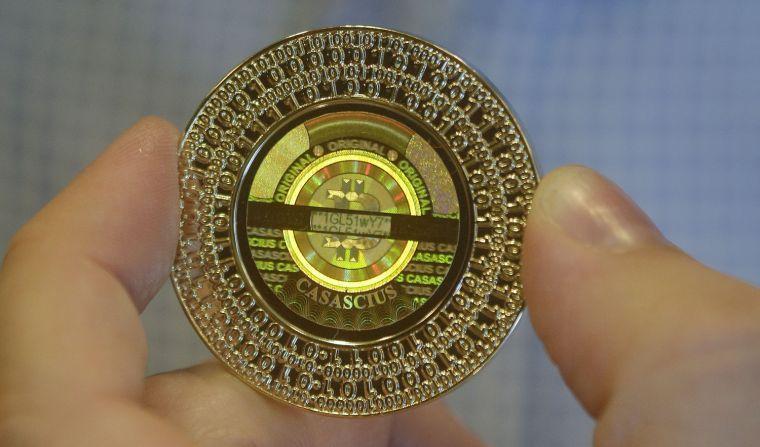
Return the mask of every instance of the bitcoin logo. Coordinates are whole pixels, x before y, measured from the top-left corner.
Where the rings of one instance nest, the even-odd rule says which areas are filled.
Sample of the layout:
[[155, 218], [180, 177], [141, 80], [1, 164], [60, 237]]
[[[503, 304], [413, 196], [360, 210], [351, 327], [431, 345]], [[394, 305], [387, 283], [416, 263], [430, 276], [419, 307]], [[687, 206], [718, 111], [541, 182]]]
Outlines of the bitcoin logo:
[[[378, 245], [379, 240], [375, 238], [336, 235], [324, 237], [323, 247], [337, 249], [332, 264], [344, 268], [360, 268], [367, 265], [362, 252]], [[328, 195], [327, 199], [332, 201], [336, 209], [350, 209], [352, 205], [358, 205], [360, 210], [373, 211], [380, 211], [379, 200], [370, 194], [364, 192], [365, 179], [342, 178], [342, 188], [338, 190], [328, 189]], [[348, 229], [352, 221], [348, 221], [345, 228]], [[364, 225], [358, 228], [367, 227]]]
[[[333, 221], [338, 221], [335, 216], [343, 216], [344, 231], [340, 233], [299, 232], [284, 230], [284, 237], [293, 260], [309, 278], [330, 289], [346, 292], [359, 292], [379, 287], [393, 279], [408, 263], [415, 251], [417, 241], [406, 241], [355, 235], [350, 233], [361, 233], [374, 222], [383, 218], [390, 219], [390, 214], [420, 215], [419, 201], [412, 185], [401, 170], [388, 160], [373, 152], [348, 149], [330, 153], [317, 159], [299, 174], [285, 200], [287, 205], [299, 205], [347, 211], [343, 213], [332, 213]], [[354, 211], [372, 212], [376, 214], [354, 213]]]

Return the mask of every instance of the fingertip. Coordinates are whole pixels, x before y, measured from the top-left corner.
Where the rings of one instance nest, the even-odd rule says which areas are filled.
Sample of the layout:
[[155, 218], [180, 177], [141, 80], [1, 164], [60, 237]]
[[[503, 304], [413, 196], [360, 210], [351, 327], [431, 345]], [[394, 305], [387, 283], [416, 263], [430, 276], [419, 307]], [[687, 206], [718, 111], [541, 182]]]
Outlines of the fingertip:
[[531, 321], [548, 352], [580, 399], [592, 413], [600, 408], [612, 379], [612, 367], [635, 323], [631, 315], [625, 319], [627, 309], [636, 308], [645, 297], [640, 297], [636, 277], [641, 275], [630, 267], [639, 264], [632, 259], [657, 259], [665, 240], [643, 211], [615, 184], [587, 167], [575, 165], [560, 168], [546, 176], [538, 188], [528, 221], [524, 241], [522, 276]]
[[158, 116], [146, 116], [139, 120], [116, 139], [93, 165], [96, 172], [89, 179], [82, 179], [87, 188], [95, 189], [98, 183], [111, 191], [100, 197], [111, 203], [104, 203], [102, 208], [111, 210], [113, 226], [112, 244], [104, 257], [120, 264], [124, 282], [129, 286], [138, 309], [142, 310], [164, 282], [174, 255], [177, 240], [178, 202], [177, 156], [180, 133], [172, 123]]
[[154, 116], [148, 116], [140, 120], [117, 137], [108, 148], [25, 226], [24, 231], [27, 235], [47, 244], [65, 245], [70, 257], [75, 251], [83, 253], [110, 269], [128, 289], [138, 309], [142, 310], [166, 279], [176, 246], [178, 213], [177, 149], [180, 135], [176, 127], [164, 119]]
[[176, 126], [164, 118], [154, 115], [147, 115], [142, 117], [123, 133], [133, 133], [145, 135], [147, 139], [158, 142], [168, 142], [175, 145], [180, 135], [180, 133]]
[[617, 255], [650, 246], [665, 246], [667, 242], [645, 213], [616, 185], [592, 169], [579, 165], [569, 165], [555, 170], [545, 177], [537, 189], [528, 221], [524, 243], [524, 267], [523, 272], [526, 289], [526, 299], [529, 303], [539, 307], [551, 299], [555, 290], [578, 290], [573, 285], [584, 279], [590, 269], [597, 270], [605, 265], [604, 259], [612, 259]]
[[[553, 170], [541, 180], [535, 194], [531, 211], [528, 217], [523, 245], [523, 258], [522, 277], [526, 291], [525, 299], [531, 307], [541, 306], [554, 295], [554, 291], [561, 286], [557, 282], [578, 277], [581, 272], [578, 268], [585, 264], [576, 258], [582, 255], [564, 235], [562, 229], [555, 224], [551, 216], [553, 196], [568, 193], [577, 178], [599, 176], [593, 170], [581, 165], [568, 165]], [[568, 278], [562, 273], [574, 269], [576, 274]], [[536, 309], [540, 312], [532, 312], [532, 317], [543, 316], [542, 309]]]
[[571, 183], [573, 179], [582, 176], [592, 176], [599, 177], [600, 175], [591, 168], [581, 164], [569, 164], [557, 168], [542, 177], [535, 195], [535, 203], [542, 202], [547, 191], [554, 188]]
[[121, 133], [94, 162], [88, 169], [92, 169], [103, 163], [111, 164], [110, 169], [128, 168], [130, 164], [139, 163], [144, 164], [143, 169], [154, 166], [160, 169], [165, 169], [167, 165], [176, 166], [177, 162], [178, 145], [180, 136], [178, 129], [171, 123], [164, 119], [156, 116], [147, 116], [142, 118]]
[[568, 281], [574, 281], [586, 274], [584, 268], [587, 263], [583, 258], [584, 252], [580, 250], [565, 236], [561, 227], [557, 226], [551, 216], [552, 195], [567, 193], [578, 177], [599, 176], [592, 170], [582, 165], [567, 165], [552, 171], [542, 179], [536, 191], [531, 211], [528, 217], [523, 245], [522, 276], [525, 289], [525, 299], [531, 309], [531, 316], [540, 331], [545, 314], [544, 308], [558, 305], [557, 299], [561, 296], [559, 292], [568, 287]]

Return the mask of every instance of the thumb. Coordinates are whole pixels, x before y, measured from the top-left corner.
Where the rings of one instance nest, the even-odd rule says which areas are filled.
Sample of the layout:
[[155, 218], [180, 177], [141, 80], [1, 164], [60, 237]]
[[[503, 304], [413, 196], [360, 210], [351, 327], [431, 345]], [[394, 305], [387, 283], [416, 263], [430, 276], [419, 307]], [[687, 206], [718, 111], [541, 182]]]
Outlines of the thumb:
[[548, 175], [537, 190], [525, 237], [522, 274], [526, 298], [534, 326], [567, 383], [587, 410], [595, 417], [601, 416], [620, 389], [650, 379], [666, 366], [695, 359], [699, 369], [710, 362], [708, 357], [721, 353], [752, 349], [757, 360], [756, 346], [760, 338], [760, 302], [758, 290], [737, 280], [706, 268], [666, 241], [648, 218], [619, 188], [589, 169], [581, 167], [564, 167]]

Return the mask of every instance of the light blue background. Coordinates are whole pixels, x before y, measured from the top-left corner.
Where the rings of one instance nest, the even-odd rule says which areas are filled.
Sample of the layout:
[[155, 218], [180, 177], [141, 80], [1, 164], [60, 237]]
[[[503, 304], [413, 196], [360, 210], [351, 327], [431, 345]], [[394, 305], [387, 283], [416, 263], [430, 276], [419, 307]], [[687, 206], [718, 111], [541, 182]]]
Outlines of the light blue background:
[[[594, 167], [621, 184], [653, 218], [667, 236], [706, 264], [758, 284], [760, 273], [760, 2], [747, 1], [489, 1], [394, 1], [374, 2], [326, 1], [233, 2], [140, 0], [131, 2], [76, 1], [66, 2], [0, 2], [0, 250], [14, 231], [61, 188], [115, 136], [144, 113], [163, 115], [181, 127], [216, 81], [247, 56], [283, 36], [306, 29], [333, 24], [373, 24], [409, 31], [441, 44], [485, 73], [510, 101], [524, 125], [543, 171], [568, 163], [580, 163]], [[516, 334], [487, 368], [448, 398], [457, 410], [481, 435], [495, 445], [576, 447], [590, 444], [592, 424], [565, 389], [525, 318]], [[151, 342], [150, 371], [181, 367], [207, 356], [186, 322], [171, 291], [165, 288], [143, 316]]]

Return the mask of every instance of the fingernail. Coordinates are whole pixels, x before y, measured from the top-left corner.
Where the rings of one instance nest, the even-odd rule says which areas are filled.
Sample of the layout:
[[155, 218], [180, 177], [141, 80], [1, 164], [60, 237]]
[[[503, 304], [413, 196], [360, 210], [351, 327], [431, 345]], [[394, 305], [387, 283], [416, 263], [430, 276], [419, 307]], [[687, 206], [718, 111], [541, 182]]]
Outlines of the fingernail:
[[573, 166], [562, 168], [546, 177], [536, 197], [536, 210], [542, 213], [562, 229], [567, 236], [579, 242], [610, 249], [625, 250], [641, 244], [663, 242], [663, 237], [648, 217], [620, 188], [591, 169]]

